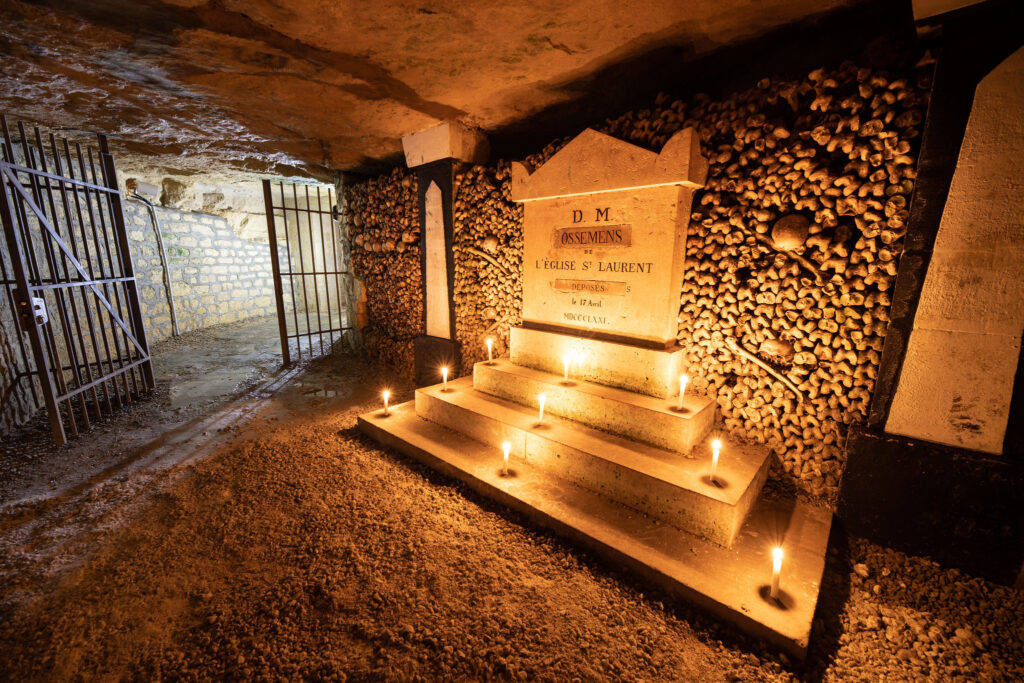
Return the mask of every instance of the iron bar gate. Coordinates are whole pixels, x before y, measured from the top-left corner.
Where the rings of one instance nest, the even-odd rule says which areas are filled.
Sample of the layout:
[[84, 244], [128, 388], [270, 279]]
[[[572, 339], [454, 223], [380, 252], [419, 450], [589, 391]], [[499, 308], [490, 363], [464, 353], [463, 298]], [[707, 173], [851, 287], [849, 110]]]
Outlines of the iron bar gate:
[[66, 428], [74, 437], [94, 419], [105, 417], [155, 386], [124, 219], [116, 169], [105, 136], [97, 135], [97, 149], [35, 130], [30, 134], [20, 121], [13, 136], [5, 116], [0, 115], [2, 142], [0, 207], [6, 250], [0, 259], [0, 274], [14, 329], [4, 337], [18, 339], [13, 384], [4, 390], [4, 403], [18, 391], [29, 391], [36, 408], [45, 406], [55, 441], [60, 445], [67, 441]]
[[307, 358], [329, 353], [352, 327], [349, 321], [350, 308], [344, 294], [347, 290], [341, 279], [348, 275], [347, 262], [340, 240], [340, 232], [335, 224], [333, 209], [335, 204], [333, 188], [263, 180], [263, 187], [283, 361], [289, 365], [294, 350], [298, 360], [302, 360], [304, 344]]

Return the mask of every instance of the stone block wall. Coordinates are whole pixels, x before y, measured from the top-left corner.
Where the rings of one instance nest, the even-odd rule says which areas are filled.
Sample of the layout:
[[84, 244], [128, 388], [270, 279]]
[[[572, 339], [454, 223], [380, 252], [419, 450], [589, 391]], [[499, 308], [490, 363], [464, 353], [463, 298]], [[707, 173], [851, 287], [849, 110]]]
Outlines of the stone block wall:
[[[269, 247], [268, 243], [237, 238], [226, 219], [215, 215], [156, 207], [167, 257], [179, 328], [182, 333], [210, 326], [276, 313]], [[150, 343], [171, 336], [171, 317], [166, 295], [159, 251], [148, 208], [139, 201], [125, 200], [125, 216], [143, 311]]]

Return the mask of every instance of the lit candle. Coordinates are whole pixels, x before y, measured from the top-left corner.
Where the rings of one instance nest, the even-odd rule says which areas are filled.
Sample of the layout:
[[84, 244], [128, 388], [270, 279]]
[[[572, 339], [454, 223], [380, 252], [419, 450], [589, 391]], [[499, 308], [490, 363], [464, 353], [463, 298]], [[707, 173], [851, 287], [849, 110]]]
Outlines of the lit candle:
[[508, 470], [510, 451], [511, 446], [510, 442], [506, 441], [502, 443], [503, 455], [503, 468], [502, 472], [503, 476], [508, 476]]
[[572, 355], [568, 353], [563, 357], [564, 375], [564, 381], [568, 382], [569, 376], [569, 370], [572, 359]]
[[712, 451], [711, 480], [716, 482], [716, 473], [721, 447], [721, 441], [715, 438], [712, 442]]
[[493, 344], [493, 338], [486, 338], [486, 342], [488, 357], [488, 362], [490, 362], [494, 359], [492, 358]]
[[448, 381], [448, 367], [442, 367], [441, 369], [443, 381], [443, 392], [448, 390], [447, 380]]
[[683, 409], [683, 404], [685, 392], [688, 381], [688, 376], [684, 374], [680, 376], [680, 388], [678, 400], [678, 409], [681, 410]]
[[539, 411], [539, 415], [538, 422], [543, 422], [545, 404], [546, 400], [546, 395], [541, 393], [538, 397]]
[[779, 594], [779, 585], [781, 568], [783, 556], [783, 551], [781, 547], [776, 547], [772, 549], [772, 573], [770, 593], [770, 598], [777, 599]]
[[384, 406], [383, 411], [384, 416], [389, 416], [389, 409], [388, 405], [390, 394], [389, 390], [384, 390], [382, 393], [383, 402]]

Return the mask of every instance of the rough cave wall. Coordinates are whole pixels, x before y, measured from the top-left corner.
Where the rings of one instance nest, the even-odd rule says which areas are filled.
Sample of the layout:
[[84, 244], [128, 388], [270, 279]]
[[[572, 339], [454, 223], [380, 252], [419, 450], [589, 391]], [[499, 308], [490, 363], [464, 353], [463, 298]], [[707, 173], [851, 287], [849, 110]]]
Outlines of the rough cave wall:
[[[179, 329], [183, 333], [209, 326], [241, 320], [251, 317], [276, 314], [270, 256], [268, 244], [239, 238], [225, 219], [220, 216], [156, 207], [157, 214], [167, 255]], [[158, 246], [148, 208], [138, 201], [125, 200], [124, 210], [139, 289], [141, 306], [150, 343], [171, 336], [172, 328]]]
[[[736, 437], [770, 445], [779, 458], [773, 465], [773, 476], [791, 479], [808, 492], [834, 499], [845, 459], [842, 445], [849, 425], [865, 422], [887, 326], [891, 289], [901, 255], [932, 68], [926, 64], [902, 74], [880, 73], [848, 63], [833, 70], [818, 70], [794, 81], [764, 79], [755, 87], [718, 101], [699, 95], [688, 102], [660, 98], [653, 109], [630, 112], [594, 128], [656, 151], [682, 126], [696, 126], [711, 169], [706, 187], [695, 196], [689, 234], [677, 340], [685, 348], [693, 389], [718, 399], [725, 428]], [[456, 176], [455, 217], [455, 303], [464, 374], [485, 355], [483, 339], [494, 335], [502, 352], [521, 312], [522, 210], [509, 199], [508, 165], [500, 161], [493, 166], [465, 169]], [[358, 272], [373, 273], [364, 282], [375, 340], [397, 326], [412, 337], [420, 331], [418, 256], [404, 262], [388, 245], [406, 233], [417, 240], [415, 206], [378, 228], [381, 207], [397, 197], [412, 175], [397, 169], [389, 177], [352, 187], [346, 219], [354, 233], [353, 259]], [[541, 165], [568, 141], [567, 137], [524, 159], [531, 171]], [[744, 356], [741, 350], [760, 359], [796, 391]], [[392, 337], [388, 344], [406, 344], [408, 337]], [[411, 366], [411, 343], [401, 361]], [[405, 310], [414, 316], [395, 320]]]

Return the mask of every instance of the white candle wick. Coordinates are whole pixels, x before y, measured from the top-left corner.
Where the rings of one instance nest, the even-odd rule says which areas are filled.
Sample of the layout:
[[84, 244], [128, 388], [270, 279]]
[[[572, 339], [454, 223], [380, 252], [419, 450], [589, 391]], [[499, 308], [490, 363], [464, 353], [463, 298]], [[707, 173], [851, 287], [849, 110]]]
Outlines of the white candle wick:
[[510, 442], [506, 441], [502, 443], [503, 455], [503, 468], [502, 473], [504, 476], [508, 476], [508, 470], [510, 451], [511, 446]]
[[443, 390], [447, 392], [448, 386], [447, 384], [448, 380], [448, 367], [441, 367], [443, 382]]
[[688, 376], [684, 374], [680, 378], [680, 387], [678, 401], [678, 409], [681, 410], [683, 409], [684, 398], [687, 384], [688, 384]]
[[545, 393], [538, 396], [539, 412], [539, 417], [538, 422], [543, 422], [546, 397]]
[[383, 411], [384, 416], [389, 416], [389, 409], [388, 404], [390, 396], [390, 391], [384, 390], [382, 393], [383, 402], [384, 406]]
[[493, 339], [487, 337], [486, 342], [488, 357], [488, 362], [490, 362], [494, 359], [492, 357], [493, 343]]

